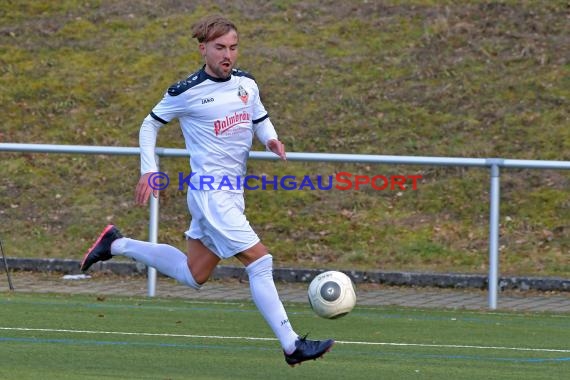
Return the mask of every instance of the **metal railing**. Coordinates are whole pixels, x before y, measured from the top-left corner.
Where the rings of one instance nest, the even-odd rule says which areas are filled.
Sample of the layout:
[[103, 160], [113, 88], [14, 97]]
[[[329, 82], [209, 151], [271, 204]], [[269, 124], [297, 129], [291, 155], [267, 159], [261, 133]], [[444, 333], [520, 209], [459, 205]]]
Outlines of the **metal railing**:
[[[299, 153], [291, 152], [287, 154], [287, 161], [321, 162], [356, 163], [432, 166], [470, 167], [481, 167], [490, 169], [490, 201], [489, 224], [489, 262], [488, 285], [488, 307], [493, 310], [497, 308], [498, 281], [499, 233], [500, 181], [500, 168], [570, 170], [570, 161], [528, 160], [493, 158], [470, 158], [448, 157], [373, 155], [316, 153]], [[0, 152], [79, 154], [127, 155], [140, 155], [140, 148], [128, 147], [118, 147], [40, 144], [0, 143]], [[149, 241], [156, 243], [158, 234], [158, 216], [159, 208], [158, 199], [151, 197], [149, 215]], [[189, 157], [189, 153], [185, 149], [165, 148], [156, 148], [157, 163], [160, 157]], [[156, 286], [156, 269], [148, 267], [148, 296], [155, 296]], [[260, 160], [278, 160], [277, 156], [269, 152], [250, 152], [249, 158]]]

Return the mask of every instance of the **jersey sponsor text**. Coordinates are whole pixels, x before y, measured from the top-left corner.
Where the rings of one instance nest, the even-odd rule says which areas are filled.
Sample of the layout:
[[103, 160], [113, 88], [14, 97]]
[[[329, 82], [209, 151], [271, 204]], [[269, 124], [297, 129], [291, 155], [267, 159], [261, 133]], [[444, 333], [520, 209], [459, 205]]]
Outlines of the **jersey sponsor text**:
[[214, 131], [216, 136], [217, 136], [227, 131], [237, 125], [241, 124], [250, 123], [251, 121], [251, 116], [248, 112], [244, 111], [242, 112], [235, 112], [232, 116], [227, 116], [222, 120], [216, 120], [214, 123]]

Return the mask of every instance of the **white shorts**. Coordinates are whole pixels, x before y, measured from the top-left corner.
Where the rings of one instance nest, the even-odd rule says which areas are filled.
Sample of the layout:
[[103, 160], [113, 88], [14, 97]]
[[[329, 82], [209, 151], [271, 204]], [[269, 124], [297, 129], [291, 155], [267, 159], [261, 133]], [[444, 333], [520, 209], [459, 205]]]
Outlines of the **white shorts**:
[[253, 230], [244, 214], [245, 204], [243, 193], [215, 190], [202, 191], [198, 190], [187, 190], [187, 197], [188, 207], [192, 217], [189, 229], [184, 234], [189, 238], [198, 239], [221, 259], [229, 258], [252, 247], [260, 241], [259, 237]]

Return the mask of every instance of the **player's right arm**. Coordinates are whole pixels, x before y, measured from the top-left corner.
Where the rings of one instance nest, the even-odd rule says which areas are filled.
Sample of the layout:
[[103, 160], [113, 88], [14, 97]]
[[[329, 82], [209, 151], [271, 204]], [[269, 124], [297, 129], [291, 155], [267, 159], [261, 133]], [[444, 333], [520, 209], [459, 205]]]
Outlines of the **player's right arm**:
[[149, 177], [158, 170], [155, 157], [155, 149], [158, 131], [163, 124], [149, 115], [144, 119], [139, 132], [140, 162], [141, 160], [141, 176], [137, 184], [135, 192], [135, 202], [139, 205], [146, 205], [151, 194], [156, 198], [158, 195], [158, 190], [151, 187], [149, 183]]
[[155, 156], [155, 148], [159, 129], [163, 126], [167, 124], [172, 120], [188, 113], [188, 90], [205, 79], [196, 73], [186, 79], [170, 86], [160, 102], [156, 105], [143, 121], [139, 133], [139, 141], [141, 165], [141, 176], [138, 182], [135, 192], [135, 200], [137, 204], [142, 205], [146, 204], [151, 194], [157, 198], [159, 191], [149, 184], [150, 175], [159, 171]]

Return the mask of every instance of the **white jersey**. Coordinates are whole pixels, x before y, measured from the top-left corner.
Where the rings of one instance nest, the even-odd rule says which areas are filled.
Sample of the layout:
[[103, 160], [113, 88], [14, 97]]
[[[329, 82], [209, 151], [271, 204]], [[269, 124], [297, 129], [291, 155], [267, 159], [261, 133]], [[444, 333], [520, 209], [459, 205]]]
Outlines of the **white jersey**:
[[[216, 78], [209, 75], [202, 69], [170, 87], [162, 99], [152, 110], [150, 117], [164, 125], [178, 117], [182, 130], [186, 147], [190, 154], [191, 174], [189, 181], [196, 189], [207, 190], [212, 189], [222, 189], [243, 191], [237, 185], [246, 173], [246, 165], [254, 134], [254, 126], [261, 124], [270, 126], [270, 138], [278, 138], [268, 118], [268, 114], [261, 101], [258, 87], [252, 76], [243, 71], [234, 69], [230, 77], [225, 79]], [[205, 181], [209, 183], [213, 180], [212, 184], [204, 185]]]

